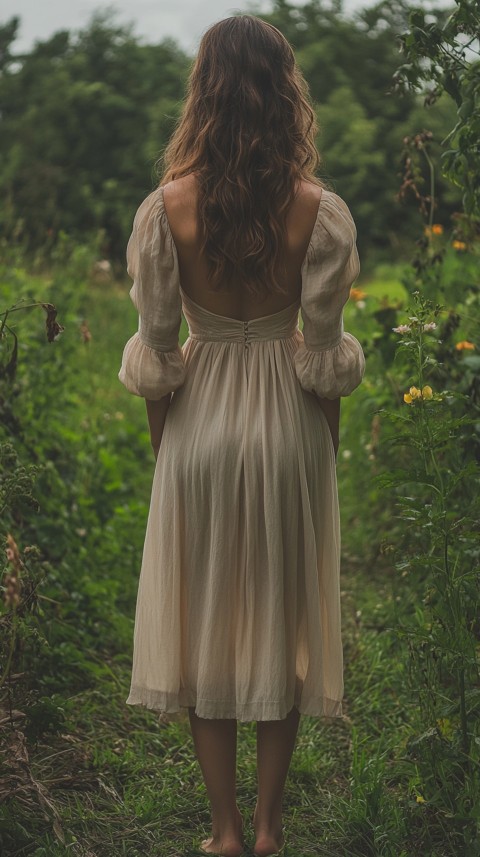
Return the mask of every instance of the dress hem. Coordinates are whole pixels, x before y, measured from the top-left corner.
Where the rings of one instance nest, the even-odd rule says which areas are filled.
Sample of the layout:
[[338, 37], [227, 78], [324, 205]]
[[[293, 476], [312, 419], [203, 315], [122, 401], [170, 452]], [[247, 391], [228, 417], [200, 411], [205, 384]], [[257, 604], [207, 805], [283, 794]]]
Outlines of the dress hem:
[[285, 719], [292, 708], [296, 707], [301, 715], [316, 717], [343, 717], [342, 702], [326, 697], [321, 697], [305, 702], [300, 699], [292, 698], [291, 702], [269, 700], [235, 704], [226, 701], [203, 699], [197, 699], [194, 694], [180, 691], [178, 695], [141, 688], [132, 688], [125, 702], [128, 705], [139, 706], [165, 714], [176, 715], [184, 708], [194, 708], [197, 716], [206, 719], [235, 719], [242, 722], [281, 720]]

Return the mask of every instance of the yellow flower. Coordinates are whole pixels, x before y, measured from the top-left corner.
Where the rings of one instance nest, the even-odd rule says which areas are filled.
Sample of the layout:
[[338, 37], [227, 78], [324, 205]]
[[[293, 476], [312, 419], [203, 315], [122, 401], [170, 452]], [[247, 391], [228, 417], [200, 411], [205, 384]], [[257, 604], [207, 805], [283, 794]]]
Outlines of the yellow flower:
[[440, 224], [433, 224], [432, 229], [432, 233], [436, 235], [441, 235], [443, 232], [443, 226]]
[[433, 390], [429, 385], [425, 385], [421, 390], [415, 386], [411, 386], [408, 393], [404, 393], [403, 399], [405, 403], [410, 404], [417, 399], [428, 399], [432, 398], [433, 394]]
[[425, 798], [423, 796], [419, 795], [417, 795], [416, 798], [416, 802], [419, 803], [423, 803], [425, 802]]
[[358, 288], [353, 287], [350, 291], [350, 298], [356, 301], [363, 300], [366, 296], [367, 298], [367, 293], [364, 291]]
[[424, 228], [424, 234], [427, 236], [431, 236], [432, 232], [432, 231], [431, 227], [427, 226], [425, 227]]
[[457, 240], [452, 241], [452, 247], [457, 250], [466, 250], [467, 246], [465, 242]]
[[463, 350], [475, 350], [475, 346], [472, 342], [468, 341], [464, 340], [466, 341], [461, 341], [457, 343], [456, 342], [455, 348], [460, 351]]

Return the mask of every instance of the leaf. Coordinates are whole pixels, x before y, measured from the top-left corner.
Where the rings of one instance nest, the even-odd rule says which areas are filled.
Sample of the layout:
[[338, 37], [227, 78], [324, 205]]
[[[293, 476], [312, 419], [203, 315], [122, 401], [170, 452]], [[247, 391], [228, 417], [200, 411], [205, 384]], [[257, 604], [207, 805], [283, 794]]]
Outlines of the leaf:
[[467, 366], [475, 372], [480, 371], [480, 355], [469, 355], [463, 357], [462, 363]]

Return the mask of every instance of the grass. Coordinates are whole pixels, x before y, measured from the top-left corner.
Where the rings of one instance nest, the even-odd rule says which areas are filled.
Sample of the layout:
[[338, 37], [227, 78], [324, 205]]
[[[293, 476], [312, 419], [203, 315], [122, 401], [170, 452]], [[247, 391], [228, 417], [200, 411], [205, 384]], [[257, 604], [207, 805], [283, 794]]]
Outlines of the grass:
[[390, 302], [400, 301], [404, 301], [407, 296], [406, 290], [401, 281], [403, 271], [403, 267], [399, 265], [393, 266], [380, 265], [375, 268], [372, 276], [368, 278], [367, 282], [362, 282], [361, 276], [358, 285], [367, 292], [368, 296], [381, 300], [387, 297]]
[[[155, 857], [195, 857], [195, 845], [210, 832], [207, 799], [194, 755], [186, 715], [165, 722], [151, 711], [125, 705], [129, 680], [129, 652], [112, 659], [105, 651], [103, 673], [93, 687], [64, 700], [65, 720], [61, 733], [42, 737], [31, 756], [33, 777], [46, 788], [56, 807], [66, 843], [60, 846], [51, 831], [50, 823], [40, 817], [21, 820], [27, 833], [23, 836], [20, 824], [15, 836], [19, 848], [7, 853], [54, 857], [70, 853], [110, 857]], [[392, 669], [394, 644], [384, 628], [385, 619], [375, 607], [380, 598], [387, 611], [392, 598], [384, 575], [367, 579], [359, 567], [347, 567], [342, 574], [342, 605], [344, 624], [345, 680], [344, 719], [302, 718], [286, 791], [285, 818], [288, 857], [383, 854], [400, 855], [395, 839], [386, 840], [379, 851], [379, 842], [392, 834], [393, 823], [402, 795], [402, 786], [388, 782], [388, 767], [405, 715], [407, 700], [402, 698], [402, 669]], [[255, 724], [239, 724], [239, 804], [245, 819], [247, 836], [255, 801]], [[388, 788], [381, 787], [381, 799], [372, 794], [372, 783], [385, 780]]]

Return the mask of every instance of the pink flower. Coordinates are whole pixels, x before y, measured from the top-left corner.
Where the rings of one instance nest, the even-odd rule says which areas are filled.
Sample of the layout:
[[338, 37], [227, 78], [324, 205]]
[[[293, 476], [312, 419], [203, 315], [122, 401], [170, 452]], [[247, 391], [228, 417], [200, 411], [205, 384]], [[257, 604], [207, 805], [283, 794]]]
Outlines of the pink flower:
[[397, 333], [402, 334], [412, 331], [409, 325], [403, 324], [396, 327], [392, 329], [392, 330]]

